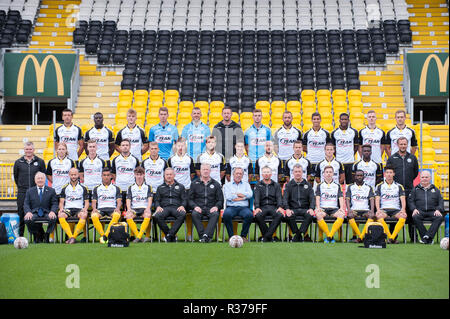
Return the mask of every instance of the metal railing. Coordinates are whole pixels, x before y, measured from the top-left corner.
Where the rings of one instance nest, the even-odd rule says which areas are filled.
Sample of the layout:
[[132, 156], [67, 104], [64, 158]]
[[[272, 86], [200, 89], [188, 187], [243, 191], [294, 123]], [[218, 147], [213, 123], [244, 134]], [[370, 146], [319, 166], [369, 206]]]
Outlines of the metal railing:
[[17, 187], [14, 180], [13, 169], [14, 165], [13, 163], [10, 163], [6, 164], [0, 164], [0, 200], [12, 200], [17, 198]]

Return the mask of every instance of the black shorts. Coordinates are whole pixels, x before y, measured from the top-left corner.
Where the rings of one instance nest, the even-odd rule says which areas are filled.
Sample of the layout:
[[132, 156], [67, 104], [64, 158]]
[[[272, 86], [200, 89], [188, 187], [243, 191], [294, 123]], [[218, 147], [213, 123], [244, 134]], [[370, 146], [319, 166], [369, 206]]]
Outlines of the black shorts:
[[337, 208], [324, 208], [323, 210], [326, 214], [330, 216], [335, 213], [340, 209]]
[[82, 210], [81, 209], [75, 208], [68, 208], [70, 209], [66, 209], [65, 208], [64, 213], [66, 213], [69, 218], [72, 217], [77, 217], [78, 213]]
[[394, 209], [381, 209], [391, 218], [392, 218], [397, 214], [401, 211], [400, 210]]
[[98, 209], [98, 213], [102, 216], [99, 218], [102, 218], [111, 217], [114, 212], [115, 208], [104, 208], [102, 209]]
[[135, 208], [137, 209], [133, 209], [133, 210], [138, 217], [142, 216], [145, 210], [145, 208]]
[[363, 210], [359, 210], [361, 211], [354, 210], [356, 216], [354, 217], [364, 218], [368, 218], [369, 214], [369, 211]]
[[347, 164], [343, 164], [344, 168], [345, 182], [347, 185], [353, 183], [352, 169], [354, 164], [353, 163], [349, 163]]

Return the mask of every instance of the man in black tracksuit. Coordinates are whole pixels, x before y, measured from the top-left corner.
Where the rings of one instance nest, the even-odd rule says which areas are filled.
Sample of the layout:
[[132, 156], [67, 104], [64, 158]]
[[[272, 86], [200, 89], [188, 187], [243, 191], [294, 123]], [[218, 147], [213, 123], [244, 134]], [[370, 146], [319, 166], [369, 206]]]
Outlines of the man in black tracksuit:
[[[193, 223], [198, 233], [200, 241], [206, 243], [210, 242], [214, 234], [214, 231], [218, 221], [220, 211], [223, 207], [223, 203], [224, 199], [222, 189], [220, 184], [210, 176], [211, 170], [211, 165], [205, 163], [200, 165], [200, 178], [193, 182], [192, 182], [188, 196], [189, 206], [191, 210]], [[208, 217], [208, 223], [205, 231], [202, 222], [202, 217]]]
[[[431, 173], [428, 171], [421, 171], [421, 181], [411, 192], [408, 198], [409, 207], [412, 212], [412, 218], [419, 232], [421, 238], [420, 242], [426, 244], [432, 244], [434, 236], [436, 233], [444, 218], [443, 216], [444, 210], [444, 203], [443, 198], [439, 190], [435, 185], [431, 184]], [[431, 220], [432, 224], [427, 231], [423, 223], [424, 219]]]
[[244, 142], [244, 134], [242, 129], [240, 125], [231, 119], [232, 115], [232, 108], [225, 106], [222, 111], [223, 120], [214, 126], [213, 130], [211, 135], [216, 137], [217, 145], [216, 150], [223, 155], [228, 163], [230, 158], [234, 155], [235, 145], [238, 142]]
[[[407, 152], [408, 140], [404, 137], [400, 137], [397, 141], [399, 151], [391, 155], [388, 159], [386, 165], [393, 167], [395, 172], [394, 181], [400, 184], [404, 187], [405, 191], [405, 196], [407, 199], [409, 195], [414, 187], [413, 184], [414, 179], [417, 177], [419, 171], [418, 160], [414, 155]], [[407, 202], [407, 206], [406, 210], [407, 214], [407, 219], [409, 234], [411, 241], [415, 240], [414, 239], [412, 212]], [[391, 226], [395, 226], [392, 223]]]
[[[24, 236], [24, 229], [25, 225], [24, 220], [24, 206], [25, 196], [28, 189], [36, 185], [34, 177], [37, 172], [46, 172], [45, 164], [44, 160], [38, 157], [34, 154], [35, 150], [34, 146], [32, 142], [27, 142], [24, 146], [24, 156], [15, 161], [13, 169], [14, 179], [17, 186], [17, 207], [20, 220], [19, 232], [20, 236]], [[38, 236], [42, 237], [43, 233], [42, 228], [40, 228]], [[42, 238], [38, 238], [40, 241]]]
[[[303, 178], [303, 170], [301, 164], [297, 164], [294, 166], [293, 173], [294, 177], [285, 187], [283, 199], [283, 205], [286, 211], [286, 221], [295, 235], [294, 236], [292, 241], [299, 242], [303, 241], [303, 237], [312, 221], [315, 207], [315, 198], [313, 189], [309, 183]], [[296, 216], [302, 216], [304, 220], [300, 228], [298, 228], [295, 220]]]
[[[283, 205], [282, 194], [280, 185], [272, 180], [272, 168], [265, 166], [267, 167], [262, 168], [262, 177], [264, 178], [257, 183], [254, 189], [254, 197], [255, 219], [262, 233], [262, 242], [271, 242], [274, 233], [281, 222], [283, 215]], [[265, 221], [267, 215], [272, 216], [272, 221], [268, 228]]]
[[[185, 219], [187, 200], [187, 196], [186, 191], [183, 185], [175, 181], [175, 173], [173, 168], [166, 168], [164, 172], [164, 183], [158, 187], [154, 199], [156, 210], [153, 216], [154, 219], [166, 236], [164, 240], [167, 242], [176, 242], [175, 236]], [[174, 217], [176, 219], [171, 229], [166, 225], [165, 219], [170, 216]]]

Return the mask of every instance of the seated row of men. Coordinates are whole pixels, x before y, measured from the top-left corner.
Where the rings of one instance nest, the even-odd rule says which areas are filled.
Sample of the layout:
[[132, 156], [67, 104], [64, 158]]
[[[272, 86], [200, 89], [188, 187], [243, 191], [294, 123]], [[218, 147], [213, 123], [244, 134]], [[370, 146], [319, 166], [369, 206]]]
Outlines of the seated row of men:
[[[102, 168], [102, 182], [93, 188], [91, 202], [88, 189], [80, 183], [78, 168], [72, 167], [69, 171], [70, 182], [61, 189], [59, 204], [55, 190], [45, 185], [45, 174], [38, 172], [35, 177], [36, 187], [30, 188], [27, 192], [24, 206], [26, 223], [31, 233], [35, 233], [35, 221], [40, 218], [49, 222], [47, 237], [54, 229], [57, 217], [61, 226], [69, 238], [66, 243], [73, 244], [85, 227], [89, 206], [92, 206], [91, 220], [101, 237], [100, 241], [105, 243], [111, 224], [121, 219], [122, 204], [124, 201], [124, 216], [137, 242], [150, 240], [148, 230], [151, 217], [165, 234], [164, 241], [174, 242], [178, 231], [185, 219], [187, 211], [192, 214], [192, 220], [202, 243], [211, 241], [225, 200], [226, 206], [222, 218], [230, 238], [234, 234], [232, 220], [236, 216], [241, 216], [244, 220], [241, 234], [242, 238], [247, 238], [250, 225], [254, 217], [260, 228], [263, 242], [272, 241], [274, 232], [284, 217], [294, 235], [293, 241], [302, 241], [313, 218], [317, 219], [318, 226], [326, 236], [324, 243], [334, 242], [334, 235], [347, 217], [350, 225], [358, 237], [358, 243], [364, 238], [368, 223], [374, 220], [382, 223], [390, 243], [397, 243], [395, 238], [404, 225], [406, 218], [406, 200], [403, 186], [394, 181], [395, 170], [387, 165], [384, 172], [384, 182], [377, 185], [375, 190], [364, 182], [364, 172], [360, 170], [355, 171], [355, 183], [349, 185], [344, 198], [340, 185], [333, 181], [334, 169], [331, 165], [324, 168], [324, 181], [318, 184], [315, 193], [312, 186], [303, 177], [304, 172], [300, 163], [293, 166], [293, 177], [286, 185], [283, 193], [279, 184], [272, 179], [273, 173], [269, 166], [262, 167], [262, 179], [256, 185], [253, 191], [247, 181], [243, 180], [245, 170], [237, 166], [232, 173], [232, 180], [223, 186], [211, 176], [212, 169], [210, 164], [206, 163], [200, 165], [200, 177], [192, 182], [190, 189], [186, 190], [182, 183], [176, 181], [176, 172], [171, 166], [164, 169], [163, 183], [154, 192], [151, 185], [145, 184], [145, 169], [138, 166], [131, 173], [134, 183], [128, 187], [124, 198], [119, 186], [113, 184], [112, 170], [108, 167]], [[432, 239], [443, 216], [437, 216], [436, 212], [443, 213], [442, 198], [439, 192], [434, 191], [435, 196], [428, 199], [427, 207], [435, 207], [433, 227], [425, 234]], [[422, 197], [416, 194], [417, 187], [409, 197], [411, 207], [421, 207]], [[397, 222], [394, 230], [391, 234], [385, 221], [387, 217], [395, 218]], [[354, 217], [366, 217], [368, 222], [360, 232]], [[112, 218], [105, 232], [101, 219], [106, 216]], [[73, 232], [68, 223], [67, 218], [75, 218], [77, 223]], [[167, 226], [165, 219], [170, 216], [176, 219], [171, 229]], [[330, 231], [325, 221], [325, 217], [331, 217], [334, 222]], [[303, 216], [301, 228], [297, 229], [296, 216]], [[137, 216], [143, 219], [139, 231], [134, 220]], [[45, 210], [38, 205], [42, 201], [47, 198], [48, 205]], [[428, 172], [424, 172], [420, 178], [430, 181], [430, 176]], [[268, 215], [273, 218], [268, 228], [265, 219]], [[202, 218], [209, 220], [206, 229], [202, 226]], [[250, 202], [253, 198], [255, 216], [250, 208]]]

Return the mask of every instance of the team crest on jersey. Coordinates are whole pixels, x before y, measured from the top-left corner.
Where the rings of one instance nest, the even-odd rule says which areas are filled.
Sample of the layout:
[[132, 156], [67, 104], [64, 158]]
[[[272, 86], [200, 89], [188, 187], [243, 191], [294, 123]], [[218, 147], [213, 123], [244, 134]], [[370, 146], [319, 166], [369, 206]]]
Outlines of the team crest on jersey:
[[178, 191], [179, 187], [178, 184], [177, 186], [176, 184], [175, 189], [177, 189]]
[[408, 157], [407, 162], [411, 163], [413, 161], [409, 158]]
[[305, 189], [308, 189], [308, 185], [306, 183], [304, 186]]
[[38, 166], [38, 163], [36, 162], [34, 162], [34, 166]]
[[210, 186], [211, 189], [214, 189], [214, 185], [212, 183]]

